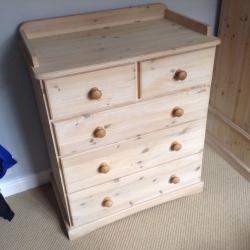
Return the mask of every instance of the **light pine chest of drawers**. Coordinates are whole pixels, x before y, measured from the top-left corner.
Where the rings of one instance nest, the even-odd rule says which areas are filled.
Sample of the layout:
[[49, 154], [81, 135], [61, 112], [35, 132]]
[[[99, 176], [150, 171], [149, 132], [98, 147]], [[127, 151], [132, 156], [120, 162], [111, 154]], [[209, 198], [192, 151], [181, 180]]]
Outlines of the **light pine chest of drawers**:
[[165, 202], [202, 191], [201, 171], [206, 121], [215, 50], [220, 41], [211, 35], [208, 26], [171, 11], [161, 4], [152, 4], [142, 6], [27, 22], [21, 25], [22, 48], [28, 63], [44, 127], [52, 165], [54, 189], [71, 240], [95, 229], [134, 213]]

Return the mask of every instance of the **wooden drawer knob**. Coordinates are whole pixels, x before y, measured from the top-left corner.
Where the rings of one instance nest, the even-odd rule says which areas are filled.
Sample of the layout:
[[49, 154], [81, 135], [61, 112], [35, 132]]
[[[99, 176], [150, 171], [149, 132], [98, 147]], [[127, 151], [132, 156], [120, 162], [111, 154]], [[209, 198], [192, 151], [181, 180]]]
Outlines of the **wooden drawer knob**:
[[172, 146], [170, 147], [172, 151], [177, 151], [181, 150], [182, 146], [179, 142], [174, 142], [170, 145]]
[[99, 90], [99, 89], [95, 87], [91, 89], [90, 90], [88, 94], [89, 99], [93, 100], [97, 100], [101, 98], [102, 94], [101, 90]]
[[173, 117], [180, 117], [184, 115], [184, 110], [183, 109], [179, 107], [175, 107], [172, 112]]
[[187, 72], [183, 70], [178, 70], [175, 72], [174, 79], [177, 80], [181, 80], [182, 81], [186, 79], [187, 77]]
[[106, 130], [102, 127], [97, 127], [94, 131], [93, 133], [94, 137], [98, 138], [102, 138], [105, 137], [106, 133]]
[[98, 171], [100, 173], [104, 173], [104, 174], [109, 172], [110, 170], [110, 168], [108, 164], [107, 163], [103, 163], [99, 166]]
[[180, 177], [174, 175], [170, 177], [169, 182], [172, 184], [178, 184], [180, 181]]
[[113, 200], [112, 202], [111, 198], [108, 197], [104, 198], [104, 199], [102, 203], [102, 206], [105, 207], [112, 207], [113, 205]]

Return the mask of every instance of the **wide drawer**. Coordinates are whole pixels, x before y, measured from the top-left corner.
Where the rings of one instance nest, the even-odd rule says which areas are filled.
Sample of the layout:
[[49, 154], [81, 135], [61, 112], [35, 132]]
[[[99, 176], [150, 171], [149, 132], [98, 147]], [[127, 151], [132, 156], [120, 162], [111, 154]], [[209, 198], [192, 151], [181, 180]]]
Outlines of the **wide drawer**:
[[177, 55], [156, 59], [145, 61], [140, 64], [141, 80], [141, 98], [150, 98], [164, 95], [171, 92], [193, 87], [196, 87], [200, 85], [210, 85], [212, 77], [214, 58], [215, 48], [208, 48], [210, 49], [201, 50]]
[[134, 102], [136, 99], [136, 81], [135, 68], [134, 64], [96, 71], [62, 78], [49, 80], [45, 82], [45, 86], [50, 112], [53, 119], [65, 117], [77, 114], [106, 109], [118, 105]]
[[202, 155], [200, 152], [199, 154], [173, 161], [158, 167], [149, 169], [135, 174], [126, 176], [114, 181], [110, 182], [77, 192], [69, 195], [69, 202], [71, 210], [73, 222], [75, 226], [91, 222], [132, 207], [144, 202], [155, 198], [167, 193], [200, 181], [200, 177], [202, 160]]
[[[71, 119], [54, 123], [54, 128], [57, 140], [58, 147], [60, 156], [63, 156], [106, 145], [114, 143], [154, 131], [166, 128], [194, 120], [205, 118], [207, 114], [207, 109], [210, 89], [206, 87], [201, 88], [175, 94], [145, 102], [141, 102], [136, 104], [97, 113], [84, 115]], [[184, 112], [179, 112], [181, 110]]]
[[61, 158], [61, 162], [68, 193], [74, 192], [130, 174], [140, 171], [177, 159], [203, 151], [205, 131], [206, 119], [186, 123], [175, 127], [154, 132], [154, 133], [137, 137], [124, 143], [119, 143], [100, 149], [93, 150], [90, 152], [84, 153], [74, 156]]

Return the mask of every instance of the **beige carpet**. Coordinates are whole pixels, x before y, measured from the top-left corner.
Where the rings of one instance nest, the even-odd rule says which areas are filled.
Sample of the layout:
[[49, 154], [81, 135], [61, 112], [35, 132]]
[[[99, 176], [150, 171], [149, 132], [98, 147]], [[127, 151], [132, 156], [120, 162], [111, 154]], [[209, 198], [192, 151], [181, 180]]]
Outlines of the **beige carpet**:
[[67, 239], [63, 231], [53, 193], [49, 185], [11, 197], [7, 200], [17, 215], [11, 223], [0, 219], [0, 250], [15, 249], [19, 250], [38, 249], [89, 249], [93, 250], [98, 249], [119, 250], [126, 249], [130, 250], [137, 249], [160, 249], [221, 250], [227, 249], [234, 250], [250, 250], [250, 184], [235, 172], [224, 160], [208, 147], [206, 147], [204, 158], [203, 177], [205, 184], [205, 189], [203, 193], [167, 203], [132, 216], [98, 230], [72, 242]]

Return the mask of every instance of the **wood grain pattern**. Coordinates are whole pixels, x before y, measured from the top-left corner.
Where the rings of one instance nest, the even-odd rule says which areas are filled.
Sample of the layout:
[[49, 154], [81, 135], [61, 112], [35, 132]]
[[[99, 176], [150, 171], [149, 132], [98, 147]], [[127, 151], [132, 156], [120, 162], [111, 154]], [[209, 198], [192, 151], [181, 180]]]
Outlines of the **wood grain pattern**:
[[115, 214], [111, 214], [98, 220], [86, 224], [82, 224], [78, 226], [74, 227], [68, 227], [68, 235], [71, 240], [77, 239], [81, 236], [99, 228], [128, 216], [152, 207], [162, 204], [166, 202], [184, 197], [191, 195], [197, 194], [203, 191], [203, 185], [204, 185], [202, 181], [200, 181], [193, 184], [183, 187], [172, 192], [168, 192], [152, 199], [143, 202], [116, 213]]
[[[96, 113], [87, 114], [68, 120], [53, 123], [59, 148], [59, 155], [64, 156], [106, 145], [128, 139], [137, 136], [173, 126], [190, 121], [205, 118], [207, 114], [207, 110], [210, 88], [204, 87], [187, 91], [148, 101], [130, 105], [123, 107]], [[106, 131], [106, 136], [103, 138], [94, 138], [93, 133], [97, 127], [103, 127]], [[172, 117], [172, 111], [177, 106], [182, 107], [185, 111], [184, 115], [180, 117]]]
[[[40, 79], [46, 79], [60, 77], [69, 74], [73, 74], [115, 66], [119, 64], [133, 63], [140, 61], [202, 48], [213, 47], [220, 42], [218, 39], [212, 36], [207, 36], [180, 25], [165, 18], [162, 12], [162, 5], [156, 5], [152, 6], [153, 16], [150, 14], [151, 4], [140, 8], [145, 16], [141, 21], [136, 21], [128, 15], [119, 15], [120, 11], [116, 11], [115, 18], [110, 17], [112, 25], [96, 29], [84, 30], [81, 26], [88, 27], [83, 21], [90, 18], [83, 15], [75, 18], [84, 19], [76, 25], [76, 31], [72, 26], [73, 19], [68, 18], [51, 21], [39, 21], [27, 23], [21, 28], [29, 38], [29, 42], [32, 46], [34, 52], [37, 56], [39, 63], [39, 67], [32, 68], [34, 76]], [[49, 35], [44, 34], [32, 37], [33, 29], [39, 33], [39, 26], [42, 26], [45, 33], [52, 29]], [[134, 22], [116, 26], [116, 22], [121, 23], [118, 19], [131, 20]], [[137, 12], [138, 9], [130, 8], [129, 12]], [[43, 24], [44, 22], [53, 23], [51, 26]], [[95, 14], [92, 14], [90, 21], [95, 18]], [[140, 20], [140, 10], [137, 15]], [[107, 15], [101, 14], [105, 17]]]
[[236, 130], [230, 126], [221, 119], [216, 115], [210, 112], [209, 112], [207, 128], [209, 134], [211, 134], [218, 143], [219, 145], [223, 146], [225, 152], [225, 150], [226, 150], [230, 152], [236, 158], [237, 158], [244, 163], [240, 166], [248, 171], [249, 171], [249, 178], [250, 176], [250, 141]]
[[[213, 68], [215, 48], [209, 48], [211, 49], [198, 50], [198, 51], [181, 54], [147, 61], [141, 63], [141, 67], [140, 71], [141, 77], [141, 94], [142, 98], [147, 98], [165, 95], [174, 91], [178, 91], [187, 89], [192, 87], [196, 87], [200, 85], [209, 85], [211, 84]], [[184, 81], [179, 81], [175, 79], [175, 75], [178, 70], [185, 70], [187, 73], [187, 77]]]
[[[192, 122], [159, 131], [154, 133], [138, 137], [123, 143], [119, 143], [103, 148], [94, 150], [69, 157], [65, 157], [61, 158], [61, 165], [62, 163], [68, 193], [79, 191], [83, 189], [109, 181], [130, 174], [144, 170], [167, 162], [188, 156], [203, 151], [204, 141], [206, 120], [200, 120]], [[178, 152], [174, 152], [170, 149], [173, 142], [177, 141], [182, 144], [182, 148]], [[109, 171], [105, 174], [100, 174], [99, 167], [103, 163], [109, 166]]]
[[215, 47], [219, 43], [219, 39], [209, 35], [209, 26], [178, 14], [168, 9], [162, 4], [150, 4], [141, 6], [33, 21], [22, 24], [20, 28], [22, 44], [32, 77], [36, 79], [34, 84], [48, 144], [55, 182], [55, 190], [70, 239], [75, 238], [116, 220], [161, 203], [201, 191], [203, 187], [200, 175], [201, 170], [206, 121]]
[[[116, 106], [123, 105], [136, 101], [136, 94], [135, 69], [133, 64], [88, 73], [71, 76], [45, 81], [45, 86], [52, 117], [54, 119], [69, 117], [73, 115], [78, 115], [84, 113], [89, 113], [111, 108]], [[90, 90], [95, 87], [101, 90], [102, 94], [101, 98], [98, 100], [90, 100], [88, 96]]]
[[231, 0], [229, 1], [223, 1], [220, 26], [219, 35], [223, 41], [217, 52], [211, 100], [211, 106], [230, 119], [247, 131], [250, 132], [250, 111], [250, 102], [248, 97], [250, 93], [250, 90], [248, 82], [249, 76], [249, 63], [250, 47], [248, 43], [250, 36], [248, 31], [250, 27], [250, 22], [246, 14], [250, 11], [250, 4], [243, 1], [236, 2]]
[[[248, 165], [239, 158], [229, 149], [225, 147], [224, 147], [223, 143], [220, 142], [208, 132], [206, 134], [206, 143], [209, 145], [228, 162], [230, 163], [230, 167], [231, 166], [241, 175], [247, 180], [250, 181], [250, 170]], [[243, 138], [242, 138], [243, 140], [245, 139]]]
[[250, 7], [250, 2], [241, 0], [237, 1], [230, 0], [228, 1], [223, 1], [220, 20], [219, 35], [222, 41], [221, 45], [218, 49], [216, 56], [214, 76], [211, 93], [210, 108], [210, 114], [208, 122], [208, 130], [210, 134], [222, 148], [221, 151], [226, 152], [230, 152], [233, 158], [237, 158], [243, 170], [246, 168], [250, 169], [249, 151], [250, 145], [250, 88], [249, 81], [250, 73], [249, 69], [250, 65], [250, 47], [249, 43], [250, 37], [250, 21], [249, 17]]
[[121, 25], [142, 21], [146, 21], [156, 19], [163, 18], [166, 7], [164, 4], [160, 4], [151, 4], [118, 9], [101, 11], [98, 12], [81, 14], [69, 16], [40, 20], [26, 22], [22, 24], [21, 28], [26, 32], [29, 39], [59, 35], [75, 32], [84, 31], [103, 28], [105, 27]]
[[41, 82], [38, 83], [37, 80], [33, 79], [32, 78], [34, 90], [36, 96], [38, 107], [40, 114], [44, 132], [49, 154], [51, 166], [54, 178], [54, 180], [57, 185], [58, 195], [59, 195], [58, 199], [60, 199], [63, 206], [65, 219], [69, 225], [72, 225], [72, 221], [70, 209], [68, 205], [68, 198], [65, 193], [67, 193], [63, 174], [62, 173], [60, 166], [59, 157], [58, 157], [56, 141], [54, 136], [53, 129], [49, 120], [49, 112], [47, 103], [46, 96], [43, 89], [44, 89], [43, 83]]
[[195, 31], [205, 35], [211, 35], [212, 33], [212, 27], [207, 24], [200, 22], [197, 21], [189, 17], [187, 17], [178, 13], [175, 12], [168, 9], [166, 9], [165, 13], [165, 17], [170, 20], [174, 22], [184, 26]]
[[24, 42], [22, 43], [23, 51], [26, 57], [29, 62], [30, 65], [35, 68], [38, 67], [39, 67], [39, 62], [36, 54], [32, 46], [32, 45], [27, 37], [27, 35], [21, 27], [20, 29], [20, 34]]
[[[73, 222], [75, 226], [92, 222], [133, 206], [155, 198], [165, 193], [180, 189], [180, 188], [199, 182], [200, 179], [202, 160], [201, 154], [197, 154], [186, 158], [184, 162], [182, 159], [170, 162], [161, 166], [143, 171], [135, 174], [122, 177], [117, 180], [100, 185], [69, 195], [70, 204], [73, 218]], [[105, 197], [110, 197], [113, 202], [113, 206], [108, 208], [102, 207], [102, 202]], [[180, 183], [176, 184], [173, 184], [169, 182], [172, 175], [176, 175], [180, 177]]]

